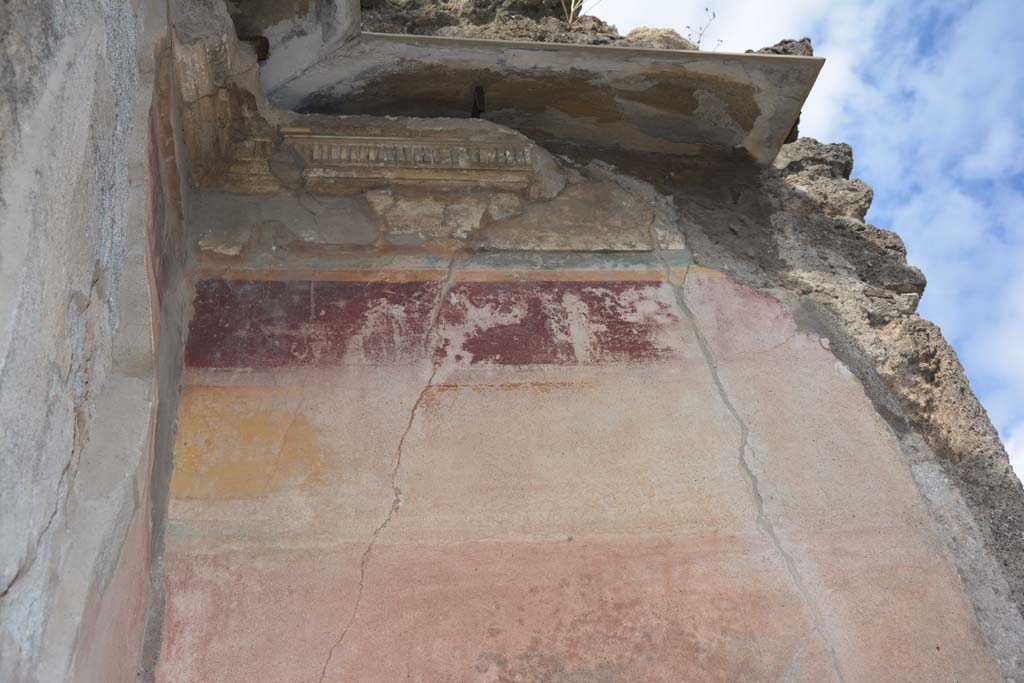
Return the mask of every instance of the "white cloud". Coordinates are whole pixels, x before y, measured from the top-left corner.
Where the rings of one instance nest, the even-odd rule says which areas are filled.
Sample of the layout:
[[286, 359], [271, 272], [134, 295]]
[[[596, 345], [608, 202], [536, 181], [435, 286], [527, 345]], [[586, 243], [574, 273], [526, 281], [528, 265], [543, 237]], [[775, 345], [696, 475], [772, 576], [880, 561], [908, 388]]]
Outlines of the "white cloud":
[[1009, 454], [1011, 466], [1019, 478], [1024, 479], [1024, 423], [1009, 431], [1009, 434], [1005, 441], [1006, 448]]
[[685, 35], [687, 26], [703, 22], [705, 5], [718, 13], [704, 40], [704, 47], [738, 52], [809, 34], [826, 63], [802, 114], [801, 133], [826, 141], [845, 140], [855, 146], [856, 174], [874, 186], [877, 195], [869, 220], [898, 232], [907, 244], [911, 262], [922, 267], [930, 282], [920, 310], [940, 325], [957, 350], [975, 388], [1013, 452], [1019, 473], [1024, 445], [1024, 221], [1024, 67], [1024, 15], [1017, 0], [799, 0], [783, 3], [772, 0], [631, 0], [603, 0], [596, 13], [625, 31], [640, 25], [674, 28]]

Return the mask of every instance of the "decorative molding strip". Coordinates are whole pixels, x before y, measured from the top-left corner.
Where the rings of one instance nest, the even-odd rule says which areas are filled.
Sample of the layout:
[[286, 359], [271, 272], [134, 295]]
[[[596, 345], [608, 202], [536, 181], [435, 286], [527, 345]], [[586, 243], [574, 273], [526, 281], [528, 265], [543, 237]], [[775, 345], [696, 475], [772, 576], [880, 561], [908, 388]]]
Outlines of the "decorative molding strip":
[[411, 138], [347, 137], [327, 135], [293, 134], [285, 132], [284, 145], [294, 148], [311, 164], [328, 166], [379, 165], [409, 168], [492, 170], [518, 169], [527, 171], [531, 169], [530, 149], [527, 145], [465, 143], [457, 140], [428, 140]]
[[[353, 136], [310, 133], [307, 129], [283, 128], [281, 146], [297, 153], [295, 172], [300, 173], [308, 190], [325, 194], [344, 194], [384, 185], [413, 185], [433, 189], [453, 189], [473, 187], [498, 188], [515, 191], [524, 190], [530, 185], [534, 172], [530, 143], [480, 142], [462, 140], [383, 136]], [[270, 137], [254, 137], [234, 143], [229, 164], [223, 179], [229, 190], [258, 193], [271, 192], [281, 186], [269, 163], [275, 144]]]

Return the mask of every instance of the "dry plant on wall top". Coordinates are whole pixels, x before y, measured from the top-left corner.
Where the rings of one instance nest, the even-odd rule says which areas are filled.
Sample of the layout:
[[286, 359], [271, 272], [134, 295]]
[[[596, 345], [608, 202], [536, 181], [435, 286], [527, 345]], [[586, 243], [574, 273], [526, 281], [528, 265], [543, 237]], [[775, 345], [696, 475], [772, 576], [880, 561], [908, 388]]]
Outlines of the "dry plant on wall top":
[[[716, 18], [718, 14], [706, 7], [704, 8], [706, 20], [704, 24], [696, 27], [687, 25], [686, 28], [687, 32], [686, 39], [697, 47], [697, 49], [701, 49], [702, 41], [706, 31]], [[715, 51], [723, 42], [720, 38], [717, 42], [714, 49]]]
[[586, 13], [592, 12], [594, 8], [602, 2], [602, 0], [597, 0], [588, 6], [584, 7], [584, 0], [561, 0], [566, 23], [569, 30], [572, 30], [576, 22]]

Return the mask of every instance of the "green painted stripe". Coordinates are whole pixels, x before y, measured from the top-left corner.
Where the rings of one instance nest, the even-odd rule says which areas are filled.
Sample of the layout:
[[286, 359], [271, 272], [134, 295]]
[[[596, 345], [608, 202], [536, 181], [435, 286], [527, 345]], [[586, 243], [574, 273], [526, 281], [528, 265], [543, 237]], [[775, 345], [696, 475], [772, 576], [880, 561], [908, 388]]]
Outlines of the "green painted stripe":
[[[460, 266], [460, 270], [652, 270], [664, 269], [665, 264], [658, 255], [648, 252], [619, 252], [615, 253], [597, 252], [584, 253], [578, 252], [487, 252], [469, 256]], [[685, 267], [692, 263], [688, 250], [673, 250], [662, 252], [665, 259], [672, 268]]]

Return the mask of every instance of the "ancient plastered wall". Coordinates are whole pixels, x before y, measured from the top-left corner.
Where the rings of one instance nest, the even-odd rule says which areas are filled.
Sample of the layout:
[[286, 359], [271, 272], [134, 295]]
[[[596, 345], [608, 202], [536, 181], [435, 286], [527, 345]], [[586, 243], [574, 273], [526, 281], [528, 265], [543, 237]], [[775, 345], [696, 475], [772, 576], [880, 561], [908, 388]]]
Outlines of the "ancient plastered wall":
[[[154, 382], [154, 323], [161, 311], [151, 301], [151, 266], [155, 263], [147, 233], [180, 219], [165, 188], [177, 186], [177, 178], [165, 178], [151, 114], [157, 49], [166, 34], [165, 4], [152, 0], [56, 3], [17, 0], [0, 6], [0, 91], [0, 294], [0, 505], [0, 680], [132, 680], [136, 676], [149, 590], [150, 480], [158, 403], [177, 394], [177, 381], [164, 357], [179, 351], [180, 341], [161, 349], [164, 381]], [[164, 281], [180, 278], [180, 267], [165, 269]]]
[[[647, 154], [609, 157], [628, 184], [641, 177], [671, 196], [680, 217], [679, 225], [697, 264], [713, 268], [784, 301], [802, 330], [828, 339], [831, 352], [857, 377], [876, 411], [895, 435], [921, 495], [927, 500], [936, 535], [955, 562], [976, 617], [1007, 681], [1024, 680], [1024, 544], [1024, 488], [1009, 466], [1007, 455], [981, 404], [973, 393], [955, 353], [936, 326], [915, 312], [926, 282], [921, 272], [907, 263], [905, 247], [897, 234], [862, 222], [873, 196], [870, 186], [849, 176], [853, 167], [852, 149], [844, 144], [823, 145], [809, 138], [784, 147], [773, 168], [762, 171], [740, 165], [687, 168]], [[875, 476], [866, 470], [856, 476]]]
[[[554, 197], [542, 208], [523, 202], [502, 220], [495, 215], [502, 207], [440, 187], [437, 192], [400, 188], [394, 177], [374, 187], [354, 185], [343, 122], [327, 121], [336, 130], [317, 131], [318, 120], [269, 111], [253, 82], [254, 68], [231, 37], [204, 20], [188, 22], [177, 35], [176, 56], [183, 80], [182, 103], [195, 184], [211, 189], [276, 196], [261, 207], [275, 216], [239, 211], [250, 204], [243, 198], [210, 194], [199, 202], [212, 220], [197, 226], [203, 258], [216, 269], [231, 265], [226, 259], [256, 257], [263, 248], [275, 253], [309, 241], [293, 219], [294, 204], [310, 194], [335, 195], [308, 219], [314, 244], [335, 244], [326, 233], [342, 227], [322, 222], [332, 214], [357, 215], [367, 220], [355, 245], [462, 240], [466, 247], [519, 248], [556, 222], [551, 208], [565, 207], [556, 217], [580, 217], [593, 210], [598, 183], [648, 194], [653, 189], [629, 176], [645, 178], [678, 206], [678, 222], [697, 261], [783, 300], [802, 332], [829, 339], [829, 349], [856, 373], [879, 415], [887, 421], [930, 508], [936, 534], [955, 563], [982, 630], [1004, 673], [1020, 671], [1020, 614], [1012, 595], [1020, 595], [1019, 554], [1006, 541], [1018, 527], [1014, 515], [1021, 510], [1019, 485], [1005, 476], [1005, 455], [967, 386], [954, 354], [928, 324], [913, 313], [925, 281], [908, 265], [898, 237], [861, 222], [870, 200], [870, 189], [847, 178], [852, 161], [835, 165], [814, 148], [781, 160], [781, 172], [762, 172], [747, 166], [687, 169], [654, 155], [609, 158], [621, 172], [599, 165], [552, 190]], [[613, 249], [650, 249], [639, 239], [607, 246]], [[943, 419], [942, 410], [958, 411], [963, 421]], [[538, 240], [533, 248], [572, 248]], [[560, 222], [547, 236], [566, 238]], [[975, 434], [969, 446], [950, 438]], [[506, 234], [496, 234], [495, 221], [513, 221], [500, 226]], [[238, 219], [229, 231], [224, 216]], [[914, 330], [934, 331], [931, 340]], [[531, 154], [541, 157], [545, 150], [532, 147]]]
[[[458, 669], [536, 681], [551, 679], [551, 666], [591, 681], [601, 656], [608, 655], [622, 680], [1008, 680], [1020, 667], [1021, 622], [1005, 592], [1007, 584], [964, 499], [930, 450], [886, 408], [892, 399], [850, 351], [850, 331], [816, 319], [813, 299], [766, 278], [758, 289], [737, 281], [755, 277], [750, 254], [733, 253], [719, 263], [736, 277], [708, 268], [660, 269], [654, 256], [681, 226], [711, 261], [709, 239], [721, 231], [758, 230], [763, 240], [742, 245], [770, 258], [775, 210], [749, 211], [746, 202], [788, 196], [775, 173], [750, 178], [752, 197], [739, 202], [748, 169], [685, 185], [676, 211], [652, 187], [599, 162], [577, 167], [563, 158], [557, 167], [568, 179], [552, 198], [502, 202], [510, 217], [495, 217], [497, 192], [358, 189], [376, 170], [338, 184], [305, 186], [260, 197], [210, 193], [197, 198], [195, 226], [202, 272], [189, 346], [190, 380], [183, 403], [167, 556], [169, 599], [160, 680], [220, 679], [223, 671], [282, 679], [333, 678], [355, 670], [365, 680], [392, 680], [398, 671], [414, 671], [433, 680]], [[759, 641], [753, 648], [776, 660], [763, 668], [741, 658], [746, 646], [719, 640], [730, 629], [724, 617], [700, 611], [710, 601], [682, 556], [666, 560], [677, 583], [698, 594], [659, 611], [646, 608], [664, 578], [614, 569], [623, 556], [642, 565], [647, 548], [618, 552], [604, 548], [585, 559], [605, 575], [576, 594], [554, 586], [535, 602], [527, 622], [532, 630], [551, 612], [584, 626], [563, 639], [544, 636], [542, 650], [525, 650], [516, 628], [494, 605], [529, 603], [524, 587], [503, 594], [515, 577], [535, 587], [576, 570], [564, 545], [551, 553], [563, 561], [520, 575], [503, 557], [501, 590], [469, 546], [481, 538], [526, 541], [531, 553], [568, 524], [577, 548], [623, 510], [637, 535], [686, 523], [705, 532], [730, 505], [742, 506], [753, 498], [763, 535], [792, 561], [791, 576], [817, 630], [818, 649]], [[665, 337], [690, 349], [683, 386], [673, 400], [657, 401], [678, 377], [663, 366], [615, 412], [599, 406], [628, 383], [602, 381], [583, 392], [569, 391], [598, 364], [637, 346], [603, 346], [599, 331], [622, 330], [636, 343], [637, 321], [616, 323], [582, 295], [603, 275], [626, 280], [654, 288], [666, 276], [691, 314], [707, 349], [676, 328]], [[924, 280], [901, 260], [897, 237], [855, 221], [827, 223], [827, 215], [794, 193], [792, 211], [840, 240], [823, 252], [836, 261], [848, 246], [886, 265], [861, 277], [874, 284], [875, 319], [912, 308]], [[748, 579], [715, 588], [739, 605], [755, 639], [784, 632], [784, 620], [800, 612], [791, 604], [755, 627], [758, 601], [738, 597], [753, 586], [778, 599], [789, 590], [759, 563]], [[544, 452], [573, 453], [570, 433], [587, 435], [601, 467], [548, 466]], [[595, 599], [613, 586], [639, 596], [625, 616], [614, 612], [591, 631]], [[736, 443], [749, 479], [730, 489], [695, 473], [705, 456], [726, 477], [736, 477]], [[331, 158], [337, 171], [355, 165], [324, 142], [303, 171], [321, 179]], [[694, 622], [714, 633], [692, 656], [680, 656], [678, 635]], [[542, 365], [543, 396], [511, 399], [507, 387], [529, 375]], [[367, 408], [363, 381], [374, 387], [380, 430], [347, 421]], [[446, 361], [422, 365], [433, 318]], [[267, 429], [269, 449], [236, 446], [256, 433], [253, 414]], [[655, 452], [650, 433], [663, 440], [667, 472], [637, 455]], [[346, 451], [372, 462], [373, 473], [356, 482]], [[693, 409], [652, 430], [652, 416], [687, 405]], [[332, 390], [309, 401], [310, 375], [310, 370]], [[526, 423], [535, 440], [525, 447], [508, 438]], [[359, 413], [335, 392], [340, 385], [360, 396]], [[265, 479], [267, 459], [284, 454], [286, 465]], [[700, 205], [701, 190], [740, 193]], [[863, 232], [889, 245], [892, 255], [870, 249]], [[736, 428], [717, 437], [713, 417], [728, 419]], [[685, 545], [699, 554], [714, 544], [691, 536]], [[695, 507], [669, 522], [674, 499]], [[459, 539], [459, 549], [437, 550], [447, 532]], [[403, 243], [422, 248], [412, 255], [395, 251]], [[408, 547], [430, 536], [430, 551]], [[282, 388], [293, 370], [296, 394]], [[281, 435], [298, 423], [299, 441]], [[320, 320], [316, 310], [346, 311]], [[347, 550], [324, 549], [340, 537]], [[422, 363], [409, 379], [409, 358]], [[616, 660], [623, 643], [637, 648]], [[552, 383], [565, 366], [581, 366]], [[621, 630], [602, 642], [608, 624]], [[613, 252], [582, 257], [573, 250]], [[634, 309], [624, 298], [612, 310]], [[323, 196], [345, 186], [350, 195]]]

